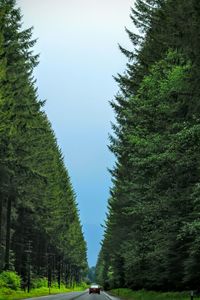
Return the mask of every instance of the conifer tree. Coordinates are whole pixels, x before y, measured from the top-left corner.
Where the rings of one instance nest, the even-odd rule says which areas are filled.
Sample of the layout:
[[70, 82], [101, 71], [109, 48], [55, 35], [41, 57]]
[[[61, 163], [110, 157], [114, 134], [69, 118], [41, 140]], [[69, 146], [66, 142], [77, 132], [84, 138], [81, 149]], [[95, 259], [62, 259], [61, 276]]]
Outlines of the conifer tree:
[[[21, 30], [21, 14], [14, 0], [0, 0], [0, 64], [1, 68], [0, 77], [0, 175], [0, 192], [1, 196], [0, 203], [0, 245], [1, 255], [0, 268], [8, 270], [14, 269], [21, 275], [25, 286], [30, 283], [30, 275], [52, 278], [58, 282], [65, 281], [67, 264], [70, 264], [74, 279], [78, 280], [87, 268], [86, 247], [77, 210], [77, 206], [75, 197], [68, 173], [65, 167], [63, 157], [58, 145], [53, 131], [45, 113], [41, 109], [44, 103], [38, 99], [35, 83], [32, 73], [38, 62], [38, 56], [33, 54], [32, 48], [36, 42], [31, 38], [33, 29]], [[72, 232], [77, 234], [78, 243]]]
[[198, 287], [198, 271], [194, 274], [192, 268], [198, 269], [198, 201], [199, 163], [198, 153], [199, 141], [199, 51], [199, 30], [196, 26], [199, 16], [199, 4], [197, 0], [185, 1], [174, 1], [170, 0], [156, 1], [142, 1], [138, 0], [132, 12], [132, 19], [142, 36], [133, 34], [130, 30], [126, 30], [134, 46], [133, 50], [127, 50], [120, 47], [129, 60], [125, 75], [118, 75], [117, 80], [120, 88], [120, 92], [111, 104], [115, 112], [117, 124], [113, 126], [115, 137], [111, 137], [110, 149], [116, 156], [116, 165], [112, 171], [113, 185], [109, 202], [109, 213], [99, 262], [97, 268], [97, 273], [104, 274], [103, 279], [105, 284], [109, 283], [110, 287], [124, 286], [138, 289], [141, 288], [165, 290], [180, 290], [185, 287], [194, 289]]

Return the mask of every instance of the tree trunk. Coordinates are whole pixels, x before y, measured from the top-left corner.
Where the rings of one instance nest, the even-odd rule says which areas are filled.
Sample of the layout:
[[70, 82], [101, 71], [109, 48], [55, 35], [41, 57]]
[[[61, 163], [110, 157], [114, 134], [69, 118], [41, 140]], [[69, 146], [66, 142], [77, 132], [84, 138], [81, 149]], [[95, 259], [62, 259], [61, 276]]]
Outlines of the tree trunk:
[[4, 263], [3, 252], [3, 244], [2, 246], [3, 242], [2, 234], [3, 218], [3, 203], [2, 194], [0, 194], [0, 269], [1, 271]]
[[61, 259], [59, 256], [58, 265], [58, 286], [60, 290], [61, 284]]
[[1, 193], [0, 196], [0, 248], [2, 244], [2, 232], [3, 218], [3, 198]]
[[9, 270], [10, 264], [10, 240], [11, 224], [11, 216], [12, 200], [12, 196], [10, 196], [8, 197], [7, 208], [7, 216], [6, 233], [6, 241], [5, 258], [5, 270]]

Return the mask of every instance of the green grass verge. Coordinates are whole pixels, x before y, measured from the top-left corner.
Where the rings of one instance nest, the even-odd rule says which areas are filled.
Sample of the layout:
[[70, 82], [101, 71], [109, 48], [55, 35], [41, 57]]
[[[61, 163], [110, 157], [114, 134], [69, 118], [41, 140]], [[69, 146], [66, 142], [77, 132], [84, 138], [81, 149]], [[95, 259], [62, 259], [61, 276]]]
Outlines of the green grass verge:
[[121, 288], [119, 289], [114, 289], [108, 292], [111, 294], [125, 300], [190, 300], [190, 294], [186, 292], [168, 292], [164, 293], [149, 291], [142, 290], [140, 291], [133, 291], [130, 289]]
[[[15, 291], [7, 290], [1, 291], [0, 289], [0, 300], [16, 300], [29, 298], [43, 296], [49, 295], [49, 289], [46, 287], [42, 287], [40, 288], [31, 290], [30, 293], [22, 291]], [[69, 288], [61, 287], [61, 289], [56, 288], [58, 287], [53, 287], [50, 289], [50, 293], [53, 295], [54, 294], [64, 293], [78, 291], [83, 291], [87, 288], [86, 287], [85, 285], [81, 286], [77, 286], [73, 288]]]

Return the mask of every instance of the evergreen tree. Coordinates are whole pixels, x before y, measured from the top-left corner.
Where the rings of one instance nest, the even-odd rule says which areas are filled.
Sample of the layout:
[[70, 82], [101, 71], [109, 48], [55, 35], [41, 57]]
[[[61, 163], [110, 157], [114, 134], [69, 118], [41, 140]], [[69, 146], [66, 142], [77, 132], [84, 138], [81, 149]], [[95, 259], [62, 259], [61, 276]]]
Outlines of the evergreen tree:
[[109, 213], [101, 252], [97, 267], [97, 273], [103, 281], [111, 287], [125, 286], [137, 289], [141, 288], [165, 290], [179, 290], [187, 288], [198, 289], [198, 271], [194, 274], [192, 268], [198, 269], [198, 202], [199, 160], [198, 155], [199, 137], [199, 30], [196, 26], [199, 18], [199, 4], [197, 0], [185, 1], [160, 0], [150, 1], [137, 0], [131, 18], [141, 34], [137, 35], [126, 29], [135, 49], [131, 51], [119, 47], [129, 60], [125, 74], [116, 78], [119, 84], [120, 92], [111, 104], [115, 112], [117, 125], [113, 125], [115, 136], [111, 138], [110, 148], [116, 156], [116, 165], [112, 171], [113, 185], [109, 202]]
[[32, 48], [35, 43], [31, 38], [32, 29], [21, 30], [21, 17], [20, 10], [16, 8], [14, 0], [0, 0], [0, 64], [1, 68], [0, 77], [0, 118], [1, 122], [0, 129], [0, 192], [1, 196], [0, 203], [0, 234], [1, 256], [0, 267], [7, 270], [14, 269], [21, 275], [25, 286], [30, 284], [30, 276], [48, 276], [49, 284], [52, 279], [57, 280], [60, 286], [61, 280], [67, 282], [67, 266], [70, 265], [70, 275], [73, 281], [79, 281], [87, 268], [86, 245], [84, 240], [79, 218], [76, 201], [68, 173], [64, 165], [64, 161], [51, 126], [42, 108], [44, 102], [38, 100], [37, 91], [32, 73], [38, 62], [38, 55], [33, 55]]

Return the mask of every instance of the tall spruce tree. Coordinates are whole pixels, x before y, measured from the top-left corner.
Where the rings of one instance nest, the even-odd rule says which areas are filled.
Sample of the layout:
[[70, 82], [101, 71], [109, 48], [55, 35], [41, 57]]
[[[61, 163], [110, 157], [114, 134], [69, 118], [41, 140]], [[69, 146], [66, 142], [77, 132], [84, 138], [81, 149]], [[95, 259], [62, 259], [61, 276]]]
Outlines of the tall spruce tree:
[[[21, 30], [21, 17], [20, 11], [16, 6], [14, 0], [0, 0], [0, 64], [1, 68], [0, 77], [0, 118], [1, 122], [0, 129], [0, 198], [0, 244], [1, 256], [0, 267], [7, 270], [14, 269], [21, 275], [25, 286], [30, 283], [30, 276], [48, 277], [49, 281], [58, 280], [59, 286], [61, 281], [70, 282], [80, 280], [87, 267], [86, 247], [80, 223], [75, 196], [73, 190], [68, 173], [64, 165], [64, 161], [53, 131], [45, 113], [41, 109], [44, 103], [38, 99], [32, 72], [38, 61], [38, 56], [33, 54], [32, 48], [35, 43], [31, 38], [33, 29]], [[66, 271], [70, 265], [70, 272]], [[76, 233], [75, 237], [72, 233]]]
[[124, 286], [139, 289], [139, 288], [171, 290], [179, 290], [187, 288], [198, 288], [198, 271], [194, 273], [192, 269], [198, 270], [198, 230], [199, 226], [198, 211], [199, 160], [198, 156], [199, 140], [199, 51], [199, 29], [196, 25], [199, 18], [199, 2], [195, 0], [187, 1], [174, 1], [170, 0], [156, 1], [145, 1], [137, 0], [131, 17], [142, 36], [133, 34], [130, 30], [126, 29], [135, 49], [130, 51], [119, 47], [129, 60], [125, 74], [117, 77], [120, 89], [115, 101], [111, 103], [116, 115], [117, 125], [113, 125], [115, 136], [111, 138], [110, 148], [116, 156], [117, 161], [115, 167], [111, 172], [113, 180], [113, 186], [109, 203], [109, 213], [101, 253], [97, 267], [97, 272], [103, 280], [105, 284], [109, 283], [110, 287]]

